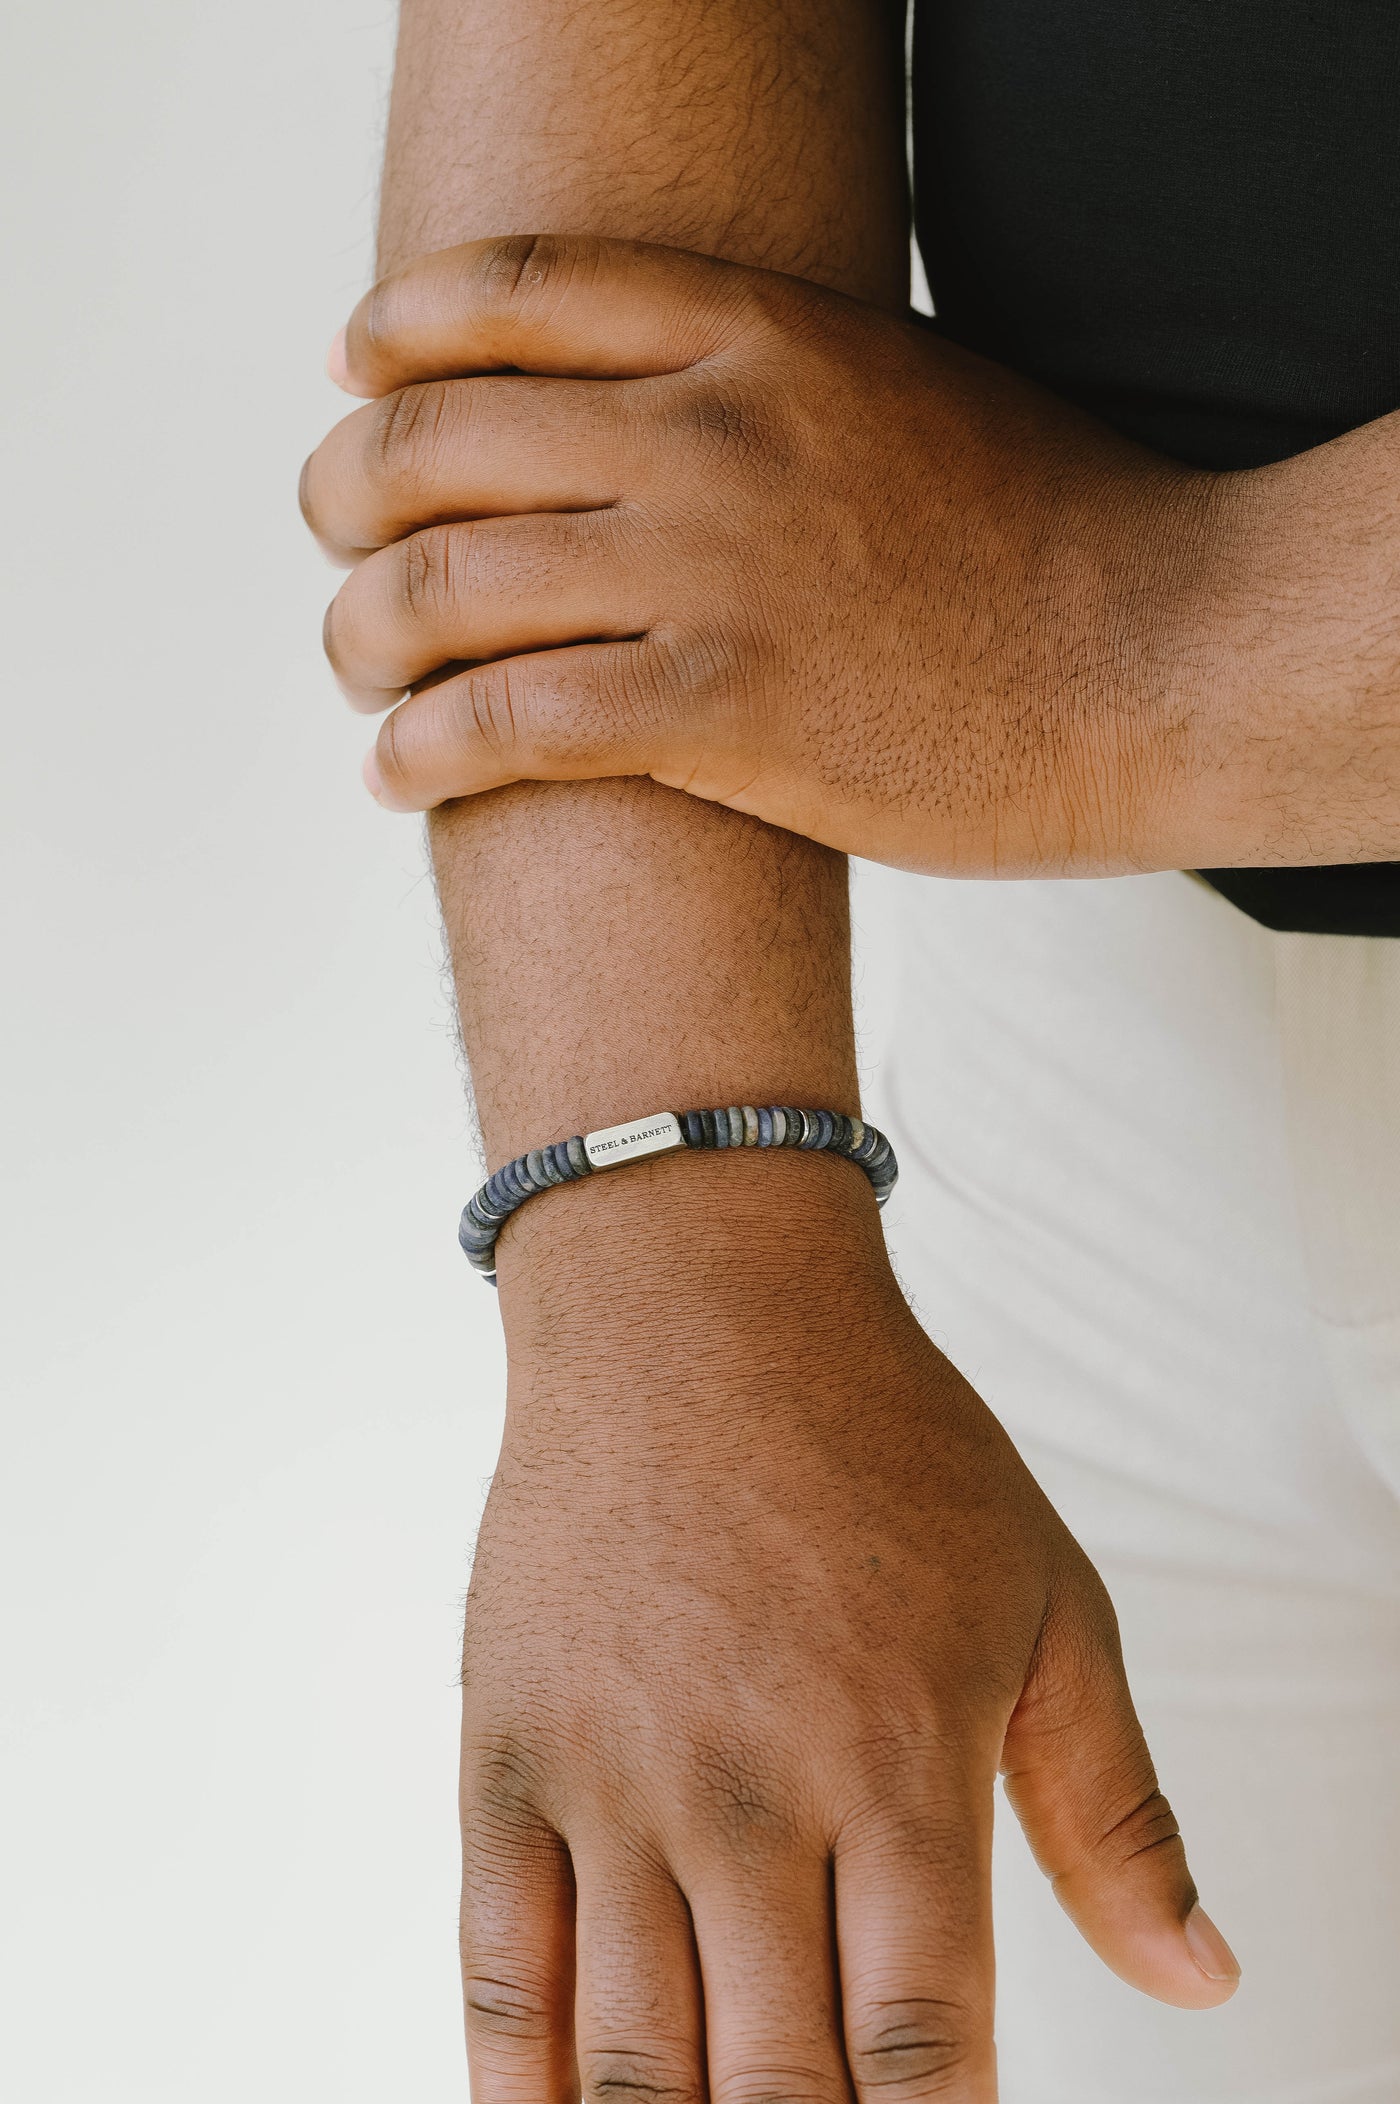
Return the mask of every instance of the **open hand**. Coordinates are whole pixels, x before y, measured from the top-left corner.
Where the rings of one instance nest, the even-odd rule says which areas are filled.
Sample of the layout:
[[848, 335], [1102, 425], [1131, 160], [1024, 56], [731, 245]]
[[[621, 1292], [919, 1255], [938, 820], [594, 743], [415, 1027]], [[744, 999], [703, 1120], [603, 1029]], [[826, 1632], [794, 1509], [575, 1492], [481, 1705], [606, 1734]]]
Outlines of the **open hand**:
[[950, 346], [928, 329], [796, 279], [667, 249], [593, 239], [525, 238], [472, 244], [423, 257], [379, 284], [357, 307], [336, 358], [348, 389], [378, 399], [337, 426], [306, 465], [302, 503], [322, 543], [357, 566], [328, 613], [327, 650], [351, 699], [389, 715], [366, 773], [386, 805], [417, 810], [514, 780], [644, 774], [843, 849], [908, 867], [968, 874], [1106, 870], [1200, 860], [1194, 785], [1210, 770], [1212, 715], [1176, 693], [1183, 662], [1206, 695], [1199, 611], [1223, 512], [1219, 481], [1137, 450], [1034, 386]]
[[[871, 1193], [846, 1166], [798, 1156], [767, 1162], [749, 1214], [728, 1212], [721, 1248], [708, 1237], [714, 1194], [670, 1166], [663, 1206], [637, 1176], [518, 1220], [504, 1292], [513, 1340], [506, 1435], [478, 1546], [467, 1617], [463, 1762], [463, 1956], [474, 2096], [480, 2104], [575, 2104], [576, 2098], [765, 2104], [988, 2104], [995, 2095], [990, 1860], [993, 1787], [999, 1765], [1037, 1857], [1084, 1936], [1125, 1980], [1181, 2007], [1214, 2007], [1234, 1991], [1236, 1967], [1203, 1915], [1134, 1713], [1105, 1590], [988, 1411], [920, 1331], [888, 1271]], [[631, 1250], [625, 1288], [560, 1291], [598, 1239]]]

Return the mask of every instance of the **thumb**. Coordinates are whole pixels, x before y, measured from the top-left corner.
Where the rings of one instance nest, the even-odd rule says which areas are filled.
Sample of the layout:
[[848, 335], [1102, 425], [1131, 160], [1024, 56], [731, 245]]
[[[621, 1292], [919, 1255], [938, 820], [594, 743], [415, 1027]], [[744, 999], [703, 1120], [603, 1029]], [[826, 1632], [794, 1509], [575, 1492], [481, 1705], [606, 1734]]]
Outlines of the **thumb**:
[[1217, 2007], [1235, 1993], [1240, 1969], [1223, 1937], [1200, 1907], [1176, 1820], [1161, 1790], [1128, 1688], [1114, 1610], [1096, 1574], [1085, 1563], [1072, 1592], [1052, 1602], [1026, 1685], [1007, 1731], [1002, 1764], [1006, 1790], [1037, 1861], [1052, 1881], [1057, 1898], [1088, 1943], [1119, 1978], [1164, 2002], [1187, 2008]]

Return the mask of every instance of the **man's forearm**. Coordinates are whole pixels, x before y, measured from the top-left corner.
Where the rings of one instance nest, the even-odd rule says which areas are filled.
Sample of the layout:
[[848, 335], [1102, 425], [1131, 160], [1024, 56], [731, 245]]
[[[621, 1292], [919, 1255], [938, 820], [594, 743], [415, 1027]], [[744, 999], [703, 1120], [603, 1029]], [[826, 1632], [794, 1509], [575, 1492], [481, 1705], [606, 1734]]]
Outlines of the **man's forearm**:
[[[906, 266], [901, 50], [897, 13], [878, 0], [673, 1], [651, 8], [616, 0], [565, 6], [561, 0], [405, 0], [388, 140], [380, 256], [386, 268], [423, 249], [508, 232], [599, 231], [672, 242], [809, 275], [871, 299], [900, 302]], [[644, 780], [516, 788], [435, 814], [432, 841], [483, 1133], [492, 1161], [584, 1125], [600, 1125], [652, 1108], [733, 1098], [855, 1105], [844, 862], [822, 848]], [[652, 1180], [638, 1172], [606, 1206], [606, 1233], [627, 1233]], [[600, 1193], [590, 1196], [590, 1226], [599, 1228]]]

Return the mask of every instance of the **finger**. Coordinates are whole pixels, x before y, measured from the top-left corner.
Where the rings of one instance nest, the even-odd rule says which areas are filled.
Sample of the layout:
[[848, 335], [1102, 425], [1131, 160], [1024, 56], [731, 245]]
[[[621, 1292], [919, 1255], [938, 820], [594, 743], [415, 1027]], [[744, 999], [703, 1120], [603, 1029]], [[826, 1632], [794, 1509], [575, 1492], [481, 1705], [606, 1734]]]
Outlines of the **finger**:
[[896, 1788], [887, 1786], [881, 1808], [844, 1829], [835, 1852], [835, 1902], [847, 2060], [859, 2104], [909, 2104], [932, 2094], [953, 2104], [994, 2104], [996, 2089], [993, 2036], [994, 1970], [990, 1889], [994, 1767], [989, 1761], [973, 1789], [961, 1778], [922, 1803], [895, 1806]]
[[576, 2051], [583, 2099], [622, 2104], [700, 2104], [705, 2095], [703, 2016], [698, 1963], [686, 1901], [663, 1864], [623, 1853], [580, 1850], [576, 1841], [577, 1923]]
[[1160, 1788], [1126, 1682], [1113, 1609], [1092, 1571], [1085, 1608], [1053, 1610], [1044, 1630], [1032, 1675], [1008, 1729], [1003, 1761], [1007, 1792], [1041, 1868], [1051, 1877], [1058, 1898], [1091, 1946], [1122, 1979], [1164, 2002], [1187, 2008], [1214, 2007], [1230, 1998], [1238, 1983], [1239, 1967], [1214, 1926], [1200, 1909], [1176, 1820]]
[[767, 1854], [768, 1860], [712, 1861], [694, 1877], [683, 1880], [691, 1909], [703, 1983], [709, 2104], [850, 2104], [851, 2089], [845, 2062], [832, 1920], [830, 1866], [825, 1853]]
[[464, 1752], [461, 1953], [468, 2056], [474, 2104], [574, 2104], [578, 2094], [572, 2023], [574, 1937], [572, 1872], [564, 1842], [531, 1804], [528, 1773], [509, 1747]]
[[327, 612], [325, 650], [344, 693], [357, 707], [372, 710], [389, 706], [405, 689], [452, 661], [483, 659], [590, 638], [625, 636], [647, 626], [641, 613], [639, 563], [619, 558], [621, 530], [611, 514], [547, 514], [433, 527], [367, 556], [346, 581]]
[[322, 544], [333, 550], [380, 548], [430, 524], [523, 512], [597, 510], [617, 502], [636, 447], [632, 435], [642, 413], [634, 390], [588, 382], [493, 377], [488, 379], [426, 383], [404, 387], [342, 420], [310, 457], [302, 474], [301, 501], [305, 520]]
[[356, 307], [331, 357], [335, 376], [350, 393], [378, 397], [410, 382], [493, 372], [509, 367], [532, 373], [615, 378], [678, 371], [734, 341], [754, 300], [754, 280], [771, 276], [684, 251], [640, 243], [567, 235], [526, 235], [479, 241], [425, 255], [378, 282]]
[[667, 761], [685, 727], [668, 723], [660, 705], [649, 709], [645, 696], [658, 694], [664, 684], [652, 671], [652, 645], [642, 640], [546, 651], [477, 666], [435, 682], [400, 704], [385, 720], [365, 769], [366, 782], [387, 810], [418, 811], [520, 780], [564, 780], [685, 771]]

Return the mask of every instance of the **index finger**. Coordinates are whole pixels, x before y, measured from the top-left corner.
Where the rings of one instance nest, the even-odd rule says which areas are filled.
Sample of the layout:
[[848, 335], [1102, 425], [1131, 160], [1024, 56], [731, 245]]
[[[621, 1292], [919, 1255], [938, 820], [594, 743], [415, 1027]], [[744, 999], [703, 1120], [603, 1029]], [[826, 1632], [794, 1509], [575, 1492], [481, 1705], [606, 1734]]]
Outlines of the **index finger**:
[[412, 382], [513, 370], [570, 377], [636, 377], [682, 370], [732, 341], [759, 273], [693, 253], [644, 243], [565, 235], [521, 235], [473, 242], [423, 255], [379, 281], [358, 304], [330, 356], [331, 375], [350, 393], [374, 398]]
[[992, 1777], [975, 1796], [966, 1784], [941, 1798], [930, 1781], [922, 1804], [884, 1805], [841, 1835], [834, 1856], [835, 1908], [847, 2059], [857, 2104], [912, 2104], [935, 2093], [950, 2104], [991, 2104], [997, 2095], [993, 2035], [994, 1967], [991, 1910]]

